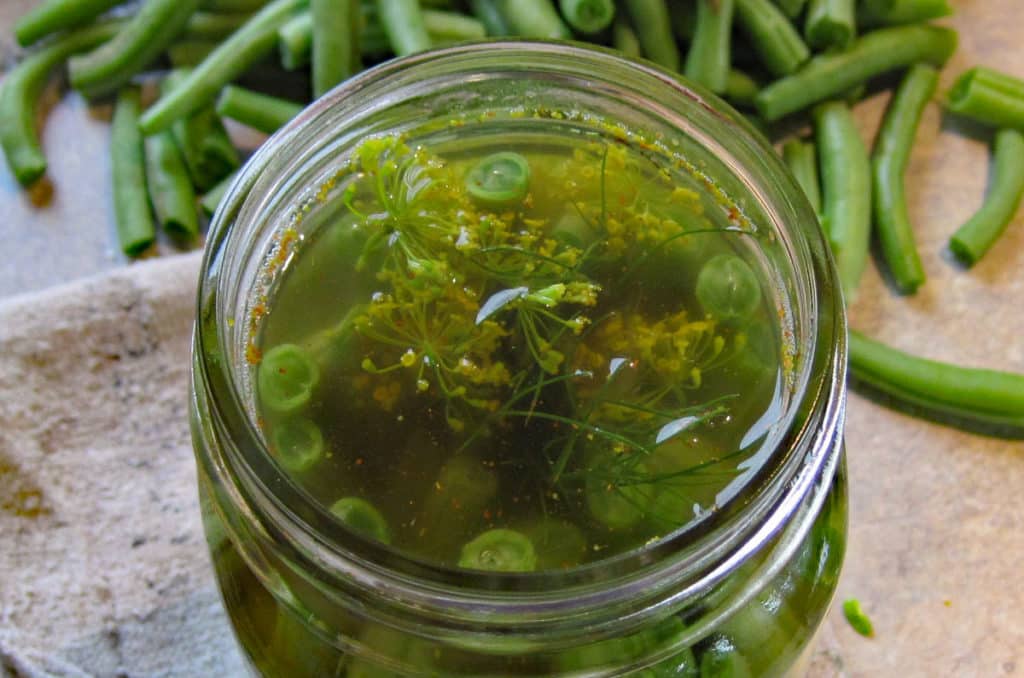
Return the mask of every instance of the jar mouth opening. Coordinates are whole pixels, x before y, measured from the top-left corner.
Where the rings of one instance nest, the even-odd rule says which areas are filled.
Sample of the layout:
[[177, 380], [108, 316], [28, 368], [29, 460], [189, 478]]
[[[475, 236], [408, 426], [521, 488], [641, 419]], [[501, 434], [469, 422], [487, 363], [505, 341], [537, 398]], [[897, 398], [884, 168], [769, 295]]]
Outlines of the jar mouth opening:
[[[775, 528], [761, 531], [765, 540], [780, 529], [787, 510], [786, 485], [792, 496], [796, 478], [808, 492], [816, 470], [824, 467], [830, 435], [841, 416], [844, 320], [836, 289], [828, 283], [820, 291], [814, 284], [829, 276], [830, 265], [824, 243], [815, 230], [792, 231], [792, 219], [814, 220], [806, 204], [785, 202], [796, 190], [766, 143], [756, 138], [746, 122], [726, 110], [711, 95], [651, 66], [630, 62], [608, 51], [562, 43], [512, 41], [446, 48], [390, 62], [360, 74], [313, 104], [259, 150], [229, 192], [211, 230], [200, 297], [200, 313], [211, 298], [226, 300], [213, 310], [218, 331], [209, 337], [229, 359], [216, 365], [200, 360], [207, 372], [219, 372], [224, 391], [217, 400], [241, 416], [230, 417], [239, 476], [265, 514], [297, 531], [300, 552], [317, 552], [320, 564], [336, 571], [371, 573], [375, 581], [392, 578], [467, 591], [547, 594], [615, 579], [645, 581], [650, 572], [672, 566], [677, 573], [708, 574], [757, 530], [736, 528], [741, 517], [759, 514], [758, 528], [775, 521]], [[700, 522], [649, 544], [567, 570], [546, 570], [530, 573], [481, 573], [427, 562], [350, 532], [272, 463], [252, 415], [252, 388], [238, 378], [246, 344], [230, 326], [243, 300], [251, 310], [252, 294], [238, 280], [259, 280], [257, 258], [246, 253], [245, 230], [235, 224], [256, 223], [281, 192], [295, 191], [302, 164], [324, 153], [323, 146], [308, 137], [311, 128], [332, 129], [331, 124], [358, 128], [358, 115], [345, 120], [343, 114], [398, 105], [421, 72], [471, 80], [486, 77], [498, 58], [515, 61], [499, 65], [503, 71], [516, 71], [523, 80], [552, 78], [555, 70], [568, 68], [576, 79], [588, 68], [595, 88], [612, 91], [634, 77], [628, 96], [637, 98], [710, 150], [742, 191], [747, 191], [779, 238], [793, 273], [786, 281], [795, 365], [787, 408], [775, 422], [774, 444], [764, 450], [777, 461], [763, 464], [751, 473], [744, 491], [736, 493]], [[664, 88], [665, 99], [657, 101], [639, 92], [644, 86]], [[764, 186], [764, 173], [783, 174], [783, 188]], [[729, 137], [712, 136], [701, 125], [723, 125]], [[806, 424], [823, 420], [827, 425], [820, 431]], [[200, 355], [210, 351], [199, 334]], [[686, 106], [685, 115], [672, 108]]]

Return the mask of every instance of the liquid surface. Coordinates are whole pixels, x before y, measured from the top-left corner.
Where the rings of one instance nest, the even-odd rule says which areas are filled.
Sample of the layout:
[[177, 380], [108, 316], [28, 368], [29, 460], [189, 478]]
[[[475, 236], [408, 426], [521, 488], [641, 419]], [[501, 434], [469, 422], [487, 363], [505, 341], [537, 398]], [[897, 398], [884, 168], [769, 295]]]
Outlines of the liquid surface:
[[585, 565], [636, 548], [700, 522], [742, 489], [765, 461], [762, 449], [781, 412], [786, 382], [779, 318], [749, 222], [676, 160], [641, 144], [592, 135], [512, 133], [418, 145], [398, 137], [370, 138], [354, 151], [346, 166], [324, 185], [296, 228], [283, 233], [277, 259], [285, 263], [265, 304], [260, 304], [252, 348], [259, 420], [270, 450], [296, 482], [351, 529], [422, 559], [479, 570], [532, 571]]

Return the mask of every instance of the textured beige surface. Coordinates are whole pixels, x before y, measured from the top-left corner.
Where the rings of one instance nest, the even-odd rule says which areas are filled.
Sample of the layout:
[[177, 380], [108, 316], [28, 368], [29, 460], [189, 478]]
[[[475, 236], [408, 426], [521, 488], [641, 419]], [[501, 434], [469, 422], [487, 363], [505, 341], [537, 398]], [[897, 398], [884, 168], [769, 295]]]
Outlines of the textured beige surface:
[[[825, 626], [812, 676], [1014, 676], [1024, 674], [1024, 586], [1019, 579], [1024, 552], [1024, 443], [982, 437], [921, 421], [854, 394], [851, 398], [847, 434], [851, 483], [851, 537], [839, 597], [857, 596], [875, 623], [875, 639], [856, 636], [835, 609]], [[928, 282], [914, 298], [897, 298], [871, 267], [865, 276], [858, 301], [851, 310], [851, 324], [897, 346], [936, 358], [1024, 372], [1024, 213], [1019, 215], [998, 247], [972, 271], [963, 271], [944, 250], [947, 237], [978, 207], [988, 180], [987, 131], [945, 119], [935, 105], [928, 109], [913, 156], [909, 196]], [[96, 121], [78, 99], [57, 106], [43, 136], [53, 167], [54, 200], [44, 209], [35, 209], [4, 168], [0, 168], [0, 241], [6, 264], [0, 268], [0, 295], [29, 290], [117, 266], [108, 201], [104, 123]], [[1019, 0], [952, 0], [960, 12], [951, 23], [961, 29], [961, 48], [943, 75], [944, 88], [966, 66], [981, 62], [1024, 76], [1024, 4]], [[4, 586], [11, 571], [24, 573], [52, 556], [42, 549], [0, 558], [0, 602], [7, 603]], [[113, 675], [130, 663], [134, 675], [160, 674], [152, 657], [127, 656], [91, 663], [99, 675]], [[867, 139], [873, 134], [887, 94], [871, 100], [859, 110]], [[175, 601], [193, 624], [208, 608], [210, 597]], [[4, 32], [26, 0], [1, 0], [0, 29]], [[178, 420], [170, 459], [182, 464], [184, 423]], [[181, 610], [155, 597], [142, 600], [143, 610]], [[164, 382], [177, 394], [184, 386], [182, 366]], [[97, 606], [112, 626], [119, 624], [118, 611]], [[47, 602], [54, 605], [79, 604], [71, 594]], [[112, 529], [133, 534], [134, 516]], [[209, 592], [201, 570], [187, 570]], [[46, 619], [48, 612], [28, 606], [37, 619]], [[6, 502], [12, 487], [2, 484], [0, 496]], [[2, 543], [22, 546], [5, 531]], [[185, 344], [167, 347], [183, 357]], [[218, 675], [185, 671], [177, 675]], [[17, 322], [9, 313], [0, 323]]]

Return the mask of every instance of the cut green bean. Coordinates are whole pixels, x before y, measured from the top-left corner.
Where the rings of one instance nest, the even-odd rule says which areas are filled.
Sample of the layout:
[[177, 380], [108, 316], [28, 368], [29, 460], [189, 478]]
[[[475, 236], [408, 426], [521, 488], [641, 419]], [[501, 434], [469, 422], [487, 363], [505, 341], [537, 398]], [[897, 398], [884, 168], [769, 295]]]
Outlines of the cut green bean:
[[201, 7], [203, 10], [216, 12], [252, 12], [257, 11], [266, 5], [269, 0], [201, 0]]
[[814, 104], [843, 94], [878, 75], [920, 62], [942, 66], [956, 49], [957, 35], [953, 30], [936, 26], [914, 25], [881, 29], [865, 35], [856, 40], [847, 51], [827, 54], [815, 57], [796, 73], [781, 79], [762, 89], [756, 100], [758, 111], [767, 121], [774, 121]]
[[814, 111], [816, 138], [820, 160], [823, 191], [823, 225], [831, 247], [847, 305], [853, 301], [859, 281], [867, 262], [870, 236], [871, 172], [869, 155], [857, 129], [850, 107], [843, 102], [832, 101], [819, 105]]
[[422, 10], [417, 0], [377, 0], [376, 6], [378, 11], [379, 19], [387, 34], [391, 45], [396, 55], [403, 56], [431, 49], [432, 43], [427, 32]]
[[1024, 80], [1017, 78], [990, 68], [979, 66], [964, 72], [955, 82], [948, 95], [947, 108], [958, 114], [995, 127], [1009, 127], [1024, 131]]
[[132, 77], [156, 60], [176, 38], [198, 6], [199, 0], [147, 0], [130, 20], [124, 24], [113, 38], [89, 53], [73, 57], [69, 60], [69, 77], [72, 87], [91, 98], [103, 96], [114, 92], [129, 82]]
[[543, 39], [567, 39], [571, 37], [571, 31], [561, 18], [551, 0], [495, 0], [495, 4], [498, 10], [511, 30], [511, 34], [523, 37]]
[[[673, 72], [680, 71], [681, 57], [673, 36], [671, 20], [666, 0], [625, 0], [625, 6], [640, 42], [644, 54], [646, 58]], [[725, 0], [730, 6], [730, 13], [732, 0]]]
[[178, 87], [164, 94], [143, 116], [140, 123], [144, 134], [153, 134], [169, 127], [175, 121], [208, 106], [223, 86], [231, 82], [258, 61], [274, 50], [277, 43], [277, 29], [299, 10], [307, 6], [309, 0], [274, 0], [257, 13], [184, 78]]
[[22, 186], [29, 186], [46, 173], [47, 163], [39, 138], [36, 122], [36, 112], [39, 98], [51, 72], [73, 54], [91, 49], [113, 36], [117, 30], [117, 24], [98, 24], [82, 29], [77, 29], [59, 37], [38, 51], [28, 56], [7, 73], [0, 85], [0, 146], [13, 175]]
[[273, 426], [271, 451], [281, 465], [288, 471], [297, 472], [307, 471], [319, 462], [324, 455], [324, 441], [321, 429], [312, 421], [304, 417], [283, 419]]
[[822, 210], [821, 191], [816, 150], [814, 143], [797, 140], [792, 140], [783, 145], [783, 156], [786, 164], [801, 187], [815, 213], [820, 215]]
[[918, 63], [908, 72], [890, 103], [878, 135], [872, 158], [874, 223], [884, 258], [896, 285], [903, 293], [913, 293], [926, 279], [916, 247], [905, 195], [904, 176], [917, 128], [925, 106], [934, 94], [938, 83], [938, 71], [933, 67]]
[[612, 44], [614, 48], [626, 56], [632, 58], [642, 58], [642, 48], [638, 37], [630, 24], [626, 18], [621, 16], [617, 16], [613, 24], [612, 33]]
[[968, 266], [974, 265], [991, 247], [1011, 222], [1019, 207], [1024, 190], [1024, 136], [1016, 130], [1004, 129], [996, 133], [994, 141], [994, 175], [991, 187], [981, 209], [951, 237], [949, 248], [961, 262]]
[[250, 18], [252, 14], [240, 13], [233, 13], [227, 14], [196, 11], [189, 19], [181, 33], [181, 38], [188, 40], [222, 40], [239, 28]]
[[423, 9], [424, 23], [432, 44], [437, 45], [484, 39], [487, 35], [487, 31], [483, 23], [472, 17], [448, 11], [428, 9]]
[[886, 0], [882, 2], [862, 1], [858, 9], [858, 21], [866, 27], [919, 23], [951, 15], [953, 11], [948, 0]]
[[965, 367], [918, 357], [890, 347], [871, 339], [852, 329], [849, 335], [849, 356], [851, 374], [857, 379], [906, 403], [923, 407], [937, 413], [948, 414], [967, 421], [1024, 428], [1024, 374], [1020, 374], [984, 369]]
[[867, 637], [873, 637], [874, 633], [872, 624], [867, 615], [863, 612], [859, 600], [851, 598], [843, 602], [843, 610], [844, 616], [852, 628], [861, 635]]
[[776, 4], [780, 9], [789, 19], [794, 20], [799, 17], [808, 1], [806, 0], [774, 0]]
[[492, 529], [478, 536], [463, 547], [458, 567], [480, 570], [502, 572], [530, 572], [536, 568], [537, 558], [534, 546], [526, 536], [519, 532], [507, 529]]
[[206, 192], [200, 200], [200, 207], [207, 216], [213, 216], [231, 185], [237, 176], [237, 171], [230, 174]]
[[257, 370], [257, 384], [261, 401], [273, 411], [281, 413], [291, 413], [307, 405], [319, 380], [319, 367], [308, 351], [296, 344], [285, 343], [274, 346], [263, 355]]
[[727, 86], [731, 60], [731, 49], [730, 45], [732, 25], [735, 4], [733, 0], [697, 0], [697, 21], [693, 40], [687, 55], [685, 75], [716, 93], [723, 93]]
[[488, 35], [494, 37], [506, 36], [511, 34], [511, 28], [502, 15], [495, 0], [471, 0], [469, 4], [473, 15], [484, 25]]
[[524, 199], [529, 189], [530, 169], [528, 162], [522, 155], [512, 152], [499, 152], [483, 158], [471, 169], [466, 178], [466, 186], [471, 196], [479, 202], [489, 207], [507, 207], [520, 202]]
[[345, 497], [335, 502], [330, 508], [331, 513], [352, 530], [363, 535], [386, 544], [391, 543], [391, 534], [386, 520], [379, 510], [365, 500], [357, 497]]
[[736, 107], [752, 108], [756, 95], [761, 86], [749, 75], [736, 69], [731, 69], [728, 77], [726, 89], [724, 93], [725, 98]]
[[830, 48], [845, 48], [856, 38], [856, 15], [855, 0], [810, 0], [805, 23], [805, 36], [809, 45], [816, 50], [824, 50]]
[[[192, 114], [174, 121], [170, 128], [184, 159], [195, 186], [201, 190], [207, 190], [240, 165], [240, 160], [237, 152], [221, 121], [212, 106], [206, 106]], [[188, 72], [183, 70], [171, 72], [164, 80], [161, 86], [162, 92], [172, 91], [188, 78]]]
[[113, 198], [118, 239], [122, 250], [128, 256], [137, 256], [150, 247], [155, 238], [155, 226], [147, 193], [143, 140], [138, 128], [138, 120], [141, 106], [139, 90], [125, 87], [118, 95], [114, 110], [111, 131], [111, 158]]
[[195, 193], [185, 163], [170, 131], [165, 132], [145, 138], [144, 144], [146, 169], [145, 173], [149, 197], [158, 222], [168, 233], [180, 239], [190, 240], [198, 234], [199, 228]]
[[233, 85], [229, 85], [223, 89], [216, 103], [216, 110], [219, 115], [232, 119], [267, 134], [272, 134], [301, 112], [302, 105], [284, 99], [252, 91]]
[[304, 12], [297, 15], [280, 26], [278, 30], [278, 45], [282, 67], [288, 70], [295, 70], [301, 68], [309, 63], [312, 50], [313, 30], [313, 19], [311, 13]]
[[93, 19], [126, 0], [47, 0], [20, 17], [15, 23], [14, 30], [15, 37], [21, 46], [26, 47], [51, 34], [89, 24]]
[[764, 66], [772, 75], [783, 76], [793, 73], [810, 58], [811, 52], [789, 20], [770, 0], [736, 0], [736, 19], [746, 34]]
[[572, 28], [584, 34], [595, 34], [610, 26], [615, 16], [615, 6], [613, 0], [560, 0], [559, 4], [563, 16]]
[[707, 261], [702, 267], [697, 277], [695, 291], [698, 300], [707, 315], [723, 321], [739, 320], [748, 317], [756, 311], [761, 301], [761, 291], [757, 277], [748, 264], [741, 258], [732, 254], [720, 254]]
[[310, 0], [310, 13], [313, 31], [312, 54], [312, 80], [314, 97], [318, 98], [338, 84], [362, 69], [360, 54], [359, 39], [363, 17], [359, 0]]
[[171, 66], [176, 69], [191, 68], [199, 64], [217, 48], [219, 42], [209, 41], [184, 40], [176, 42], [168, 47], [166, 54]]

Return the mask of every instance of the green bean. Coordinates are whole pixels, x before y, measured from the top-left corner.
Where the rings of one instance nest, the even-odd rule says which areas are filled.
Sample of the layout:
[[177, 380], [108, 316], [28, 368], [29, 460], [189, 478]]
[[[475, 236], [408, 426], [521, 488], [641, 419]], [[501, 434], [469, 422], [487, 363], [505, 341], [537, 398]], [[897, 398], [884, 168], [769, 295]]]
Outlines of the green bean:
[[147, 194], [143, 141], [137, 125], [141, 106], [139, 90], [125, 87], [118, 95], [114, 110], [111, 131], [111, 165], [113, 178], [112, 185], [117, 233], [122, 251], [129, 256], [136, 256], [149, 248], [155, 238], [155, 226]]
[[858, 19], [863, 26], [870, 27], [918, 23], [951, 15], [953, 10], [948, 0], [887, 0], [883, 2], [874, 2], [862, 1], [858, 9]]
[[476, 19], [462, 14], [440, 10], [424, 9], [423, 13], [424, 23], [431, 41], [435, 45], [483, 39], [487, 36], [487, 30], [483, 23]]
[[72, 87], [91, 98], [108, 95], [128, 83], [132, 77], [153, 62], [173, 42], [197, 7], [199, 0], [147, 0], [130, 20], [124, 24], [114, 37], [91, 52], [71, 58], [69, 62], [69, 76]]
[[189, 19], [181, 33], [180, 38], [188, 40], [222, 40], [239, 28], [250, 18], [252, 14], [239, 13], [224, 14], [196, 11]]
[[126, 0], [47, 0], [20, 17], [15, 23], [14, 30], [15, 37], [21, 46], [26, 47], [51, 34], [85, 25], [108, 10]]
[[363, 535], [386, 544], [391, 543], [391, 534], [386, 520], [379, 510], [365, 500], [355, 497], [344, 497], [335, 502], [330, 508], [331, 513], [352, 530]]
[[314, 422], [304, 417], [285, 419], [274, 424], [272, 428], [270, 452], [286, 470], [294, 472], [307, 471], [319, 462], [324, 455], [324, 443], [322, 431]]
[[567, 39], [571, 37], [571, 32], [567, 25], [563, 22], [551, 0], [495, 0], [495, 5], [514, 35], [531, 38], [548, 39]]
[[153, 134], [169, 127], [175, 121], [199, 110], [211, 103], [221, 88], [246, 71], [254, 63], [265, 56], [275, 48], [278, 28], [307, 4], [309, 0], [274, 0], [256, 14], [224, 42], [206, 59], [200, 64], [172, 91], [166, 93], [143, 115], [140, 123], [145, 134]]
[[735, 0], [697, 0], [697, 21], [693, 40], [687, 55], [685, 75], [716, 93], [723, 93], [727, 85], [731, 59], [730, 52], [730, 42]]
[[617, 16], [613, 23], [612, 34], [612, 44], [614, 48], [626, 56], [633, 58], [642, 58], [642, 48], [640, 44], [639, 39], [628, 20], [621, 16]]
[[696, 25], [696, 5], [690, 2], [669, 2], [670, 19], [674, 36], [679, 41], [687, 43], [692, 41]]
[[261, 402], [271, 410], [281, 413], [291, 413], [302, 408], [308, 404], [319, 381], [319, 367], [308, 351], [296, 344], [287, 343], [274, 346], [263, 355], [257, 370], [257, 385]]
[[193, 239], [198, 233], [199, 227], [195, 201], [196, 197], [186, 166], [170, 130], [155, 135], [145, 138], [144, 144], [145, 156], [145, 173], [149, 197], [158, 222], [169, 233], [182, 239]]
[[[678, 72], [680, 68], [681, 58], [672, 33], [671, 20], [666, 0], [625, 0], [625, 6], [641, 44], [642, 49], [646, 58], [674, 72]], [[727, 0], [731, 7], [732, 0]]]
[[845, 48], [856, 38], [856, 21], [855, 0], [811, 0], [805, 21], [805, 36], [809, 45], [817, 50], [822, 50], [833, 47]]
[[200, 207], [208, 216], [212, 217], [227, 191], [237, 176], [238, 172], [237, 169], [223, 179], [205, 193], [200, 201]]
[[483, 158], [470, 170], [466, 177], [466, 186], [471, 196], [481, 203], [489, 207], [507, 207], [522, 201], [528, 192], [531, 172], [528, 162], [522, 155], [512, 152], [498, 152]]
[[279, 28], [277, 34], [279, 52], [282, 66], [288, 70], [295, 70], [308, 64], [312, 50], [313, 21], [311, 13], [303, 12], [284, 23]]
[[184, 40], [178, 41], [168, 47], [166, 52], [167, 58], [173, 68], [178, 69], [194, 67], [200, 63], [218, 46], [219, 42], [209, 41]]
[[726, 321], [743, 319], [753, 314], [759, 307], [761, 296], [760, 286], [757, 278], [750, 266], [741, 258], [732, 254], [720, 254], [707, 261], [702, 267], [697, 277], [695, 291], [698, 300], [707, 315]]
[[[196, 112], [174, 121], [171, 126], [171, 131], [184, 159], [195, 186], [201, 190], [207, 190], [240, 165], [238, 154], [220, 119], [212, 106], [206, 106]], [[188, 71], [178, 70], [170, 73], [164, 80], [161, 86], [162, 93], [172, 91], [188, 78]]]
[[756, 98], [757, 109], [766, 120], [773, 121], [811, 105], [842, 94], [880, 74], [921, 62], [942, 66], [957, 47], [957, 34], [953, 30], [934, 26], [914, 25], [881, 29], [860, 37], [846, 51], [822, 55], [814, 58], [800, 70], [763, 88]]
[[1024, 131], [1024, 81], [1009, 75], [980, 65], [963, 73], [955, 82], [948, 95], [947, 108], [956, 113], [995, 127], [1010, 127]]
[[593, 34], [600, 32], [610, 25], [615, 15], [615, 6], [612, 0], [560, 0], [559, 4], [563, 16], [572, 28], [582, 33]]
[[754, 674], [747, 661], [737, 648], [732, 638], [720, 633], [715, 633], [710, 637], [708, 646], [701, 655], [699, 676], [706, 677], [752, 678]]
[[479, 535], [463, 547], [458, 567], [478, 570], [508, 572], [529, 572], [536, 568], [537, 556], [532, 542], [520, 532], [507, 529], [493, 529]]
[[821, 191], [816, 150], [814, 143], [797, 140], [792, 140], [783, 145], [783, 156], [785, 162], [801, 187], [814, 211], [820, 215], [822, 207], [821, 196]]
[[868, 616], [862, 611], [860, 603], [857, 599], [852, 598], [844, 601], [842, 609], [845, 617], [852, 628], [858, 633], [866, 637], [873, 637], [874, 633], [872, 624]]
[[915, 244], [907, 207], [904, 185], [904, 176], [914, 138], [924, 107], [933, 96], [938, 82], [938, 70], [922, 63], [910, 69], [891, 101], [878, 135], [872, 159], [874, 221], [884, 258], [896, 284], [903, 293], [912, 293], [924, 282], [925, 276]]
[[511, 29], [499, 10], [495, 0], [470, 0], [470, 7], [473, 15], [484, 25], [489, 36], [497, 37], [506, 36], [511, 33]]
[[0, 85], [0, 145], [12, 173], [20, 184], [27, 186], [35, 182], [46, 172], [47, 162], [40, 142], [36, 124], [36, 111], [39, 98], [51, 72], [73, 54], [91, 49], [116, 33], [117, 24], [98, 24], [82, 29], [78, 29], [58, 37], [54, 41], [27, 57], [7, 73]]
[[789, 19], [794, 20], [801, 14], [808, 0], [775, 0], [775, 3]]
[[362, 69], [359, 47], [359, 37], [362, 21], [362, 12], [359, 0], [310, 0], [310, 14], [312, 21], [312, 80], [314, 97], [318, 98], [344, 80]]
[[1024, 136], [1018, 130], [1004, 129], [996, 133], [994, 141], [994, 176], [991, 187], [982, 207], [969, 221], [959, 228], [950, 240], [950, 249], [959, 260], [968, 266], [974, 265], [991, 247], [1012, 220], [1019, 207], [1024, 190]]
[[752, 108], [756, 95], [760, 88], [760, 86], [754, 78], [747, 74], [737, 69], [731, 69], [728, 77], [726, 89], [723, 95], [729, 102], [738, 107]]
[[819, 105], [814, 111], [817, 144], [822, 172], [823, 198], [823, 225], [831, 246], [843, 291], [848, 304], [853, 301], [859, 281], [867, 261], [870, 231], [871, 179], [870, 161], [867, 151], [858, 131], [849, 106], [843, 102], [833, 101]]
[[1020, 374], [960, 366], [918, 357], [890, 347], [869, 338], [851, 329], [849, 337], [850, 372], [857, 380], [872, 386], [904, 402], [969, 421], [1010, 426], [1017, 428], [1024, 427], [1024, 374]]
[[230, 85], [223, 89], [216, 103], [216, 110], [219, 115], [232, 119], [267, 134], [272, 134], [301, 112], [303, 107], [296, 103], [236, 86]]
[[396, 55], [403, 56], [431, 49], [432, 43], [426, 29], [422, 10], [417, 0], [377, 0], [377, 8], [380, 20], [388, 36], [391, 45]]
[[810, 50], [791, 23], [781, 11], [768, 0], [736, 0], [736, 19], [746, 34], [766, 69], [774, 75], [781, 76], [792, 74], [811, 57]]

